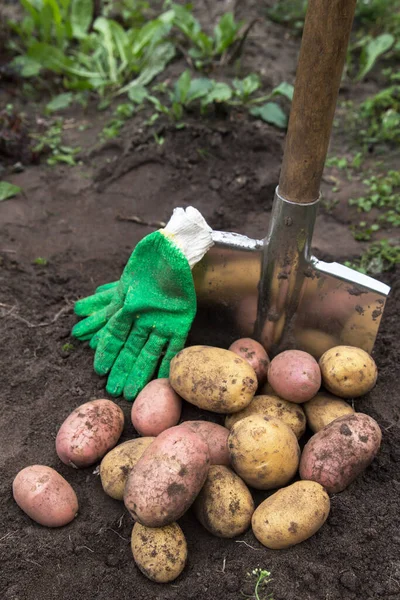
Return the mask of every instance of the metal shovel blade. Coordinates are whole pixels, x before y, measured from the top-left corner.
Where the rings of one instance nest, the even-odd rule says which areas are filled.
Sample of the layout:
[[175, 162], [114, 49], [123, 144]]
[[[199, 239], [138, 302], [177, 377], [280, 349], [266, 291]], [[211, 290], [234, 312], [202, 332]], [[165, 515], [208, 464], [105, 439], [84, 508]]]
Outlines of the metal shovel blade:
[[214, 231], [215, 245], [193, 271], [198, 301], [198, 315], [194, 324], [195, 338], [208, 343], [205, 330], [211, 331], [217, 344], [228, 344], [239, 337], [252, 337], [259, 340], [272, 356], [284, 350], [294, 348], [306, 351], [318, 359], [327, 349], [342, 344], [360, 347], [370, 353], [374, 345], [385, 304], [390, 288], [381, 282], [337, 263], [321, 262], [311, 255], [311, 241], [319, 201], [309, 204], [296, 204], [282, 198], [277, 188], [268, 235], [264, 240], [254, 240], [238, 234]]

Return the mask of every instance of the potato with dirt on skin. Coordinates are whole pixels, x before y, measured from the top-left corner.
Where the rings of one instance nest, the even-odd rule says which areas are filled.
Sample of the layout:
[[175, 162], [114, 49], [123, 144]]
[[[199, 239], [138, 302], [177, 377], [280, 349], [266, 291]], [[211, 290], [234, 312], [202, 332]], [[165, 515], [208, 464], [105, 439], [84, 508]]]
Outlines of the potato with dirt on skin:
[[121, 435], [124, 425], [124, 416], [122, 410], [113, 402], [107, 399], [99, 399], [85, 403], [74, 410], [61, 425], [56, 438], [56, 452], [62, 462], [75, 468], [83, 468], [93, 464], [104, 456], [109, 450], [115, 446]]
[[249, 528], [254, 510], [254, 503], [251, 493], [242, 479], [226, 466], [215, 465], [210, 467], [207, 479], [193, 505], [195, 514], [199, 521], [209, 532], [218, 537], [231, 538], [241, 534]]
[[305, 352], [297, 350], [287, 350], [274, 357], [270, 364], [268, 372], [268, 380], [278, 396], [295, 403], [302, 403], [311, 399], [318, 391], [321, 385], [321, 373], [317, 361], [309, 354]]
[[285, 488], [280, 489], [261, 503], [254, 512], [252, 519], [252, 529], [255, 536], [261, 544], [271, 549], [284, 549], [304, 541], [316, 533], [322, 526], [328, 517], [330, 509], [330, 500], [328, 495], [321, 485], [313, 481], [298, 481]]
[[161, 527], [177, 520], [186, 512], [195, 499], [206, 479], [210, 463], [208, 445], [201, 437], [186, 427], [176, 426], [161, 433], [145, 451], [129, 474], [124, 491], [124, 499], [125, 505], [133, 518], [147, 527]]
[[129, 473], [136, 464], [146, 449], [155, 439], [155, 437], [143, 437], [127, 441], [115, 447], [105, 455], [100, 464], [100, 478], [103, 489], [107, 495], [117, 500], [123, 500], [124, 490]]
[[16, 476], [13, 482], [13, 497], [20, 508], [32, 519], [43, 526], [52, 527], [60, 527], [66, 525], [76, 517], [78, 510], [78, 502], [76, 494], [70, 484], [56, 471], [48, 466], [40, 465], [32, 465], [21, 470]]
[[270, 361], [267, 353], [263, 346], [258, 342], [250, 338], [242, 338], [232, 343], [228, 349], [246, 360], [254, 370], [256, 373], [259, 385], [265, 382], [266, 378], [267, 378], [268, 368]]
[[373, 359], [368, 353], [361, 349], [353, 346], [336, 346], [323, 354], [320, 359], [319, 363], [322, 375], [323, 385], [332, 393], [340, 397], [345, 398], [358, 397], [367, 393], [373, 388], [376, 382], [378, 373], [376, 364]]
[[326, 392], [320, 392], [310, 400], [302, 405], [306, 414], [307, 422], [311, 430], [316, 433], [333, 421], [338, 418], [355, 412], [353, 408], [346, 402], [340, 398]]
[[300, 475], [302, 479], [315, 481], [321, 484], [331, 495], [342, 491], [347, 487], [365, 470], [375, 457], [380, 447], [382, 435], [378, 423], [366, 414], [360, 413], [356, 413], [337, 418], [313, 436], [304, 447], [300, 463]]
[[228, 466], [230, 464], [230, 460], [227, 442], [228, 441], [229, 431], [227, 428], [215, 423], [206, 421], [185, 421], [178, 426], [188, 428], [195, 433], [197, 433], [208, 445], [211, 465], [224, 465]]
[[264, 490], [277, 488], [286, 485], [294, 476], [298, 467], [300, 456], [300, 448], [296, 437], [290, 427], [281, 420], [274, 417], [258, 415], [256, 414], [240, 420], [232, 426], [228, 440], [228, 445], [232, 467], [241, 478], [249, 485], [255, 488]]
[[280, 419], [290, 427], [298, 439], [303, 435], [306, 427], [306, 418], [302, 408], [299, 404], [293, 403], [280, 398], [274, 395], [257, 395], [245, 409], [231, 415], [227, 415], [225, 419], [225, 427], [230, 430], [235, 423], [244, 418], [251, 415], [256, 414], [275, 417]]
[[152, 528], [136, 523], [133, 528], [131, 538], [131, 547], [134, 560], [139, 569], [147, 578], [158, 583], [167, 583], [173, 581], [180, 575], [184, 568], [187, 560], [187, 545], [185, 537], [182, 530], [176, 522], [162, 527]]
[[184, 349], [172, 359], [170, 367], [170, 382], [174, 390], [183, 398], [190, 403], [203, 409], [223, 414], [237, 412], [249, 404], [257, 389], [258, 385], [256, 373], [248, 362], [233, 352], [224, 349], [207, 346], [193, 346]]
[[182, 400], [170, 385], [168, 378], [159, 378], [148, 383], [138, 395], [132, 407], [131, 414], [132, 423], [138, 433], [143, 436], [157, 436], [163, 431], [178, 424], [180, 418], [182, 405]]

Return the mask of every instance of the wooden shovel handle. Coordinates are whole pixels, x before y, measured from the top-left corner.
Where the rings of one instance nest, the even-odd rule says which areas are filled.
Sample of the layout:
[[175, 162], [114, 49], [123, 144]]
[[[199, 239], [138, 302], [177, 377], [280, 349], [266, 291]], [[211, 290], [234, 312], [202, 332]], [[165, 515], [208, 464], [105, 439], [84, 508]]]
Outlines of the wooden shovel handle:
[[309, 0], [296, 75], [295, 89], [290, 116], [283, 160], [279, 183], [280, 195], [293, 202], [302, 204], [315, 201], [319, 196], [321, 179], [329, 143], [336, 103], [354, 15], [356, 0]]

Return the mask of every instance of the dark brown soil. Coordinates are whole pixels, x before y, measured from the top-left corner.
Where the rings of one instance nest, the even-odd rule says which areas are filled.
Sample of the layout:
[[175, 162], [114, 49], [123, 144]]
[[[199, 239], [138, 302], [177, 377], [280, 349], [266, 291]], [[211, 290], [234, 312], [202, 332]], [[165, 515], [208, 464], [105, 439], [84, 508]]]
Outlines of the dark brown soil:
[[[0, 487], [2, 512], [0, 522], [0, 597], [9, 600], [129, 600], [187, 600], [239, 600], [244, 594], [253, 597], [255, 579], [247, 574], [258, 567], [270, 570], [273, 580], [259, 598], [266, 598], [269, 591], [275, 600], [356, 600], [400, 598], [400, 440], [398, 387], [400, 352], [398, 314], [400, 307], [400, 280], [398, 271], [381, 277], [392, 287], [374, 352], [380, 375], [374, 391], [354, 403], [357, 410], [375, 417], [383, 431], [383, 445], [377, 458], [362, 476], [343, 493], [333, 496], [331, 513], [325, 526], [308, 541], [285, 551], [272, 551], [260, 546], [250, 531], [237, 540], [221, 540], [206, 533], [190, 512], [180, 521], [189, 545], [189, 564], [174, 583], [161, 586], [146, 579], [134, 565], [129, 544], [133, 523], [122, 504], [104, 495], [94, 467], [76, 471], [62, 464], [55, 453], [54, 441], [59, 425], [76, 406], [93, 398], [107, 397], [102, 380], [92, 371], [92, 351], [69, 336], [76, 319], [72, 312], [73, 301], [92, 292], [96, 285], [117, 279], [134, 245], [153, 228], [117, 219], [121, 216], [138, 216], [145, 221], [165, 221], [175, 206], [196, 205], [214, 228], [235, 230], [259, 238], [265, 233], [282, 155], [283, 135], [270, 127], [234, 114], [233, 118], [191, 119], [184, 130], [164, 127], [165, 144], [159, 147], [137, 119], [128, 124], [121, 139], [90, 152], [105, 118], [94, 110], [83, 117], [72, 113], [67, 139], [84, 147], [81, 167], [26, 166], [24, 172], [6, 177], [23, 188], [25, 194], [0, 204], [0, 306], [1, 352]], [[76, 489], [80, 506], [79, 516], [72, 524], [54, 531], [32, 522], [13, 502], [11, 482], [19, 470], [30, 464], [46, 464], [58, 470]], [[293, 80], [298, 40], [288, 38], [285, 30], [262, 20], [252, 32], [243, 61], [244, 70], [262, 70], [266, 85]], [[363, 247], [354, 241], [347, 224], [357, 219], [342, 202], [333, 215], [321, 212], [314, 240], [315, 252], [326, 259], [349, 260], [361, 253]], [[136, 435], [130, 421], [130, 403], [117, 399], [127, 418], [121, 442]], [[245, 16], [263, 15], [264, 7], [254, 8], [255, 2], [240, 3]], [[341, 182], [341, 196], [347, 199], [357, 183]], [[187, 407], [183, 418], [213, 418]], [[83, 121], [92, 123], [92, 128], [82, 133], [77, 129]], [[334, 131], [334, 146], [341, 147], [342, 133]], [[49, 260], [46, 266], [32, 264], [38, 256]], [[328, 183], [324, 184], [325, 198], [333, 196]], [[267, 494], [257, 493], [257, 503]]]

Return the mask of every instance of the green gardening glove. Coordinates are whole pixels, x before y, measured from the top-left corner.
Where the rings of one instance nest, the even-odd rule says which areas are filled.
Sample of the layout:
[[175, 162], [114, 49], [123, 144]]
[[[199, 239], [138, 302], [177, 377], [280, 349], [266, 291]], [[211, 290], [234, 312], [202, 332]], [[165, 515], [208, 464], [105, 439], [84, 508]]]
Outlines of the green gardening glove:
[[211, 230], [196, 209], [190, 207], [185, 211], [177, 208], [165, 229], [150, 234], [137, 245], [126, 266], [119, 282], [98, 288], [96, 294], [77, 303], [79, 313], [89, 316], [74, 327], [73, 334], [81, 339], [91, 339], [90, 346], [96, 349], [94, 364], [95, 371], [100, 375], [108, 375], [107, 392], [118, 397], [122, 392], [127, 400], [133, 400], [139, 392], [152, 378], [158, 369], [158, 377], [168, 377], [170, 361], [183, 347], [196, 312], [196, 298], [191, 269], [212, 245]]

